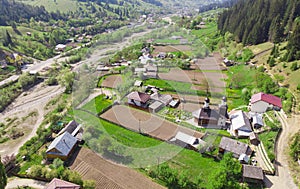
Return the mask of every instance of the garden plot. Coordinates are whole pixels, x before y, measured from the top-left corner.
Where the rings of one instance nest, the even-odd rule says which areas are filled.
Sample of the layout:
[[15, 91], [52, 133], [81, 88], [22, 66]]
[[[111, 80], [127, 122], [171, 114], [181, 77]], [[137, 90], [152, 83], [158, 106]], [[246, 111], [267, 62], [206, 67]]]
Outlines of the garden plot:
[[181, 127], [171, 122], [165, 120], [153, 114], [150, 114], [146, 112], [125, 106], [119, 105], [118, 106], [114, 106], [108, 111], [101, 115], [101, 119], [102, 118], [122, 126], [130, 130], [147, 134], [155, 138], [166, 141], [172, 138], [176, 135], [179, 130], [187, 134], [192, 135], [198, 138], [202, 138], [204, 134], [190, 129]]
[[107, 76], [103, 81], [101, 85], [103, 87], [111, 88], [115, 88], [119, 85], [122, 84], [122, 77], [119, 75], [109, 75], [111, 76]]
[[79, 153], [74, 162], [70, 168], [76, 171], [81, 175], [83, 179], [91, 179], [95, 180], [96, 185], [95, 189], [111, 189], [134, 188], [149, 188], [160, 189], [165, 188], [157, 184], [142, 174], [132, 169], [122, 166], [114, 164], [102, 158], [97, 154], [91, 150], [85, 148], [81, 148]]
[[160, 79], [164, 80], [168, 80], [182, 82], [197, 84], [203, 84], [206, 80], [206, 79], [204, 75], [201, 71], [197, 70], [183, 70], [179, 68], [173, 68], [167, 73], [159, 73], [158, 75]]
[[213, 57], [207, 57], [203, 59], [198, 59], [198, 62], [197, 60], [196, 64], [203, 73], [209, 85], [210, 91], [214, 92], [218, 92], [220, 93], [225, 91], [226, 84], [225, 79], [228, 77], [221, 71], [225, 68], [221, 65], [220, 58], [218, 54], [217, 54]]

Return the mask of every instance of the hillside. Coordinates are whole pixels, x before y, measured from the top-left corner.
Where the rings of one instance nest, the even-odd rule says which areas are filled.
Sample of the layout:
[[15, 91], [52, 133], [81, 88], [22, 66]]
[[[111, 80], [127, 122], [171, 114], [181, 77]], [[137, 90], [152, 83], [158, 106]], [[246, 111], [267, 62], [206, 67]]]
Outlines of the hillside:
[[276, 43], [285, 40], [289, 33], [293, 28], [295, 20], [300, 14], [300, 1], [296, 0], [255, 0], [249, 1], [245, 0], [241, 0], [232, 8], [222, 13], [218, 22], [218, 27], [221, 31], [223, 33], [229, 32], [233, 33], [237, 41], [243, 42], [245, 44], [256, 44], [268, 41], [269, 40]]

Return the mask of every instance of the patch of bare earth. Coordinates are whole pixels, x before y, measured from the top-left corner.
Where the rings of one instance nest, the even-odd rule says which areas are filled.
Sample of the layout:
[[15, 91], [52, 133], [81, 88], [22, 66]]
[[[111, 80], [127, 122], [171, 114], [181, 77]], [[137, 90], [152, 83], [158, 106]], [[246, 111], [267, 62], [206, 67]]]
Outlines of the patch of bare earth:
[[122, 77], [119, 75], [110, 75], [109, 77], [108, 75], [102, 83], [101, 86], [104, 87], [111, 88], [115, 88], [119, 85], [122, 84]]
[[208, 83], [210, 91], [213, 92], [224, 93], [225, 91], [226, 84], [225, 80], [227, 77], [228, 76], [221, 71], [225, 69], [225, 68], [222, 63], [222, 61], [221, 57], [219, 53], [213, 53], [215, 54], [211, 57], [207, 57], [203, 59], [198, 59], [196, 63], [196, 65], [203, 73]]
[[174, 123], [168, 121], [153, 114], [139, 110], [126, 106], [120, 105], [116, 105], [118, 106], [114, 106], [109, 110], [100, 116], [104, 119], [117, 124], [134, 131], [139, 132], [139, 129], [144, 133], [149, 135], [155, 138], [166, 141], [172, 138], [176, 135], [179, 130], [187, 134], [192, 135], [198, 138], [202, 138], [204, 134], [190, 129], [179, 126]]
[[6, 155], [17, 154], [18, 150], [24, 143], [35, 135], [37, 129], [40, 125], [44, 119], [44, 115], [52, 109], [45, 110], [45, 106], [50, 100], [63, 93], [64, 89], [59, 86], [45, 86], [42, 84], [40, 84], [27, 91], [21, 94], [4, 112], [0, 113], [0, 122], [7, 124], [9, 124], [9, 120], [15, 120], [8, 126], [7, 131], [8, 131], [12, 128], [19, 132], [23, 132], [23, 135], [15, 139], [11, 139], [4, 143], [0, 144], [0, 156]]
[[198, 70], [183, 70], [179, 68], [171, 68], [169, 72], [167, 73], [159, 73], [158, 75], [160, 79], [174, 81], [189, 83], [197, 84], [199, 85], [205, 83], [206, 80], [204, 74]]
[[164, 187], [156, 183], [149, 178], [134, 170], [123, 166], [117, 165], [107, 161], [91, 150], [85, 148], [81, 148], [79, 153], [70, 168], [76, 171], [85, 179], [91, 180], [95, 180], [96, 184], [96, 189], [125, 189], [129, 188], [140, 189], [163, 189]]

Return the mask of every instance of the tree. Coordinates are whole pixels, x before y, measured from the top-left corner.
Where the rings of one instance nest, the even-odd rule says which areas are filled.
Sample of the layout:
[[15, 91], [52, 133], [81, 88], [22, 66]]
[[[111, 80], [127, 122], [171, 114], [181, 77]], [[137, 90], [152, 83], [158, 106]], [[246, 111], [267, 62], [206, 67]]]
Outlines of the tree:
[[57, 169], [59, 167], [64, 165], [64, 163], [61, 159], [57, 158], [55, 158], [52, 164], [55, 169]]
[[72, 90], [73, 83], [75, 75], [70, 69], [66, 68], [63, 70], [62, 70], [60, 74], [57, 78], [58, 82], [61, 86], [65, 87], [65, 93], [70, 93]]
[[4, 189], [7, 183], [7, 178], [5, 168], [1, 161], [1, 155], [0, 157], [0, 189]]
[[3, 45], [6, 46], [13, 45], [13, 42], [11, 36], [8, 31], [7, 29], [6, 31], [6, 35], [5, 33]]
[[298, 68], [298, 66], [297, 62], [294, 62], [291, 66], [291, 68], [290, 66], [291, 71], [296, 71]]
[[242, 188], [242, 187], [239, 182], [240, 177], [241, 179], [242, 173], [242, 166], [238, 161], [237, 159], [234, 159], [232, 153], [225, 153], [220, 163], [220, 168], [214, 172], [211, 179], [214, 182], [210, 182], [211, 185], [208, 187], [214, 189], [233, 188]]
[[83, 188], [86, 189], [93, 189], [97, 186], [96, 185], [94, 180], [84, 180], [83, 183]]

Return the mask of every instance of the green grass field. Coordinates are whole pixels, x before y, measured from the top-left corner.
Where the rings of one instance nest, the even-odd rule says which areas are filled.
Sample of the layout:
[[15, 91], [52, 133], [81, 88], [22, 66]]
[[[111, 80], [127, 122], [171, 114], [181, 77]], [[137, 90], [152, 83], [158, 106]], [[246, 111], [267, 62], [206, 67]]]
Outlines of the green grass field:
[[76, 11], [80, 3], [74, 0], [20, 0], [20, 2], [31, 5], [36, 6], [44, 6], [47, 11], [52, 12], [58, 11], [65, 12], [72, 11]]
[[107, 99], [106, 100], [105, 95], [100, 95], [93, 99], [82, 107], [82, 109], [86, 110], [95, 114], [98, 114], [104, 110], [111, 105], [112, 105], [113, 101], [114, 100]]
[[[91, 126], [96, 129], [94, 133], [100, 132], [101, 134], [95, 140], [100, 142], [103, 137], [110, 137], [117, 143], [121, 145], [125, 155], [131, 157], [132, 161], [126, 165], [130, 166], [137, 167], [143, 166], [142, 167], [154, 168], [157, 166], [157, 162], [162, 163], [166, 163], [170, 165], [170, 166], [179, 170], [179, 172], [188, 171], [190, 179], [196, 179], [199, 175], [204, 179], [202, 180], [207, 180], [209, 177], [219, 166], [218, 162], [215, 162], [212, 158], [208, 158], [204, 157], [200, 154], [194, 151], [183, 149], [180, 147], [166, 143], [160, 141], [128, 130], [116, 125], [100, 119], [88, 113], [78, 110], [74, 110], [75, 115], [78, 119], [83, 121], [84, 125]], [[89, 139], [90, 141], [95, 139]]]
[[205, 96], [207, 92], [203, 91], [195, 90], [191, 89], [192, 85], [192, 83], [188, 83], [175, 81], [168, 80], [152, 79], [148, 79], [144, 81], [144, 85], [151, 85], [161, 88], [165, 91], [172, 92], [176, 92], [182, 94], [187, 94]]

